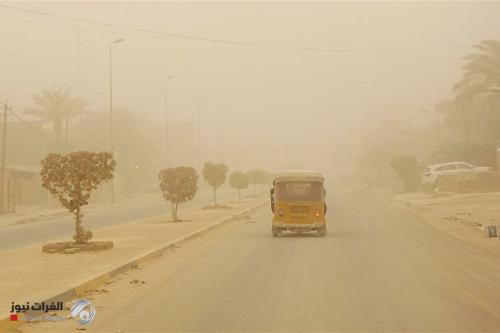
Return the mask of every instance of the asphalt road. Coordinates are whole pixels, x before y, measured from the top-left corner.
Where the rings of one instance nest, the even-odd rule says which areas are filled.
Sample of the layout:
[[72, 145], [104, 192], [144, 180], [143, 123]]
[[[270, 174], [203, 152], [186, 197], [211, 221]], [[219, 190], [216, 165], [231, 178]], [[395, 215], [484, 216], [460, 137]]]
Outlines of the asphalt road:
[[[184, 244], [176, 250], [150, 262], [140, 269], [134, 270], [108, 286], [109, 293], [90, 296], [97, 309], [96, 320], [87, 327], [88, 332], [137, 332], [190, 331], [202, 332], [277, 331], [307, 332], [312, 331], [457, 332], [500, 331], [500, 256], [464, 243], [433, 228], [415, 217], [362, 193], [330, 188], [329, 192], [328, 235], [323, 238], [306, 235], [294, 235], [272, 238], [270, 232], [270, 214], [267, 207], [252, 216], [254, 223], [237, 221]], [[68, 330], [75, 324], [70, 322], [38, 325], [31, 327], [52, 332]], [[146, 282], [134, 284], [133, 279]]]
[[[10, 250], [34, 244], [64, 239], [70, 239], [74, 232], [74, 221], [70, 213], [66, 216], [22, 224], [5, 226], [0, 227], [0, 251]], [[83, 209], [84, 216], [83, 227], [89, 230], [94, 230], [120, 224], [132, 222], [141, 219], [170, 213], [170, 206], [159, 194], [158, 198], [154, 199], [149, 203], [140, 203], [136, 205], [127, 206], [105, 207], [99, 207], [87, 212]], [[212, 202], [212, 191], [209, 189], [202, 189], [193, 200], [184, 204], [179, 207], [179, 212], [181, 215], [183, 210], [208, 204]], [[236, 199], [237, 195], [234, 191], [223, 189], [218, 194], [221, 200]]]

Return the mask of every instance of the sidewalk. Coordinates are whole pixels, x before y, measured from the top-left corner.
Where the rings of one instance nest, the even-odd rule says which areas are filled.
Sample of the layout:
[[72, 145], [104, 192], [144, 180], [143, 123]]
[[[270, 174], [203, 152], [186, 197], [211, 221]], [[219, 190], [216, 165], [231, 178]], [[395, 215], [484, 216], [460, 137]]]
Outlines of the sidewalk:
[[170, 216], [162, 216], [141, 220], [127, 224], [101, 229], [95, 231], [93, 240], [109, 240], [114, 242], [114, 249], [95, 252], [81, 252], [73, 254], [54, 254], [42, 253], [40, 244], [9, 251], [0, 252], [0, 307], [0, 319], [6, 318], [9, 314], [11, 302], [24, 303], [28, 301], [32, 303], [45, 300], [66, 291], [70, 288], [81, 285], [93, 277], [109, 272], [129, 262], [134, 258], [142, 256], [168, 243], [197, 230], [210, 225], [224, 218], [229, 218], [264, 202], [262, 198], [258, 198], [240, 203], [230, 202], [231, 209], [209, 210], [203, 210], [199, 208], [181, 212], [180, 216], [185, 222], [170, 222]]
[[465, 194], [439, 193], [432, 194], [420, 193], [406, 193], [391, 191], [384, 191], [371, 193], [377, 196], [396, 204], [422, 219], [429, 224], [438, 229], [451, 234], [465, 241], [487, 249], [496, 251], [500, 250], [500, 237], [494, 238], [489, 238], [485, 227], [491, 225], [496, 225], [500, 232], [500, 192]]

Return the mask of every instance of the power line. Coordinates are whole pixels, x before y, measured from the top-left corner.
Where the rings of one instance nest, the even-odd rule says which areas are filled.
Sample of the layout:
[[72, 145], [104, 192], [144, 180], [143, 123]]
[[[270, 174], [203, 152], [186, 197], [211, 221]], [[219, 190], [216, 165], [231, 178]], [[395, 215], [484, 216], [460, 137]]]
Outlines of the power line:
[[[170, 37], [188, 39], [200, 41], [219, 43], [226, 44], [245, 46], [263, 47], [270, 48], [279, 48], [313, 51], [331, 52], [334, 50], [329, 49], [283, 46], [271, 44], [239, 41], [214, 38], [192, 35], [173, 33], [140, 28], [124, 25], [117, 25], [105, 22], [64, 15], [55, 14], [37, 10], [22, 8], [6, 5], [0, 5], [1, 9], [2, 8], [44, 16], [74, 21], [81, 23], [92, 24], [104, 26], [111, 28], [120, 28], [136, 32], [160, 35]], [[340, 50], [335, 51], [339, 52]]]
[[0, 8], [42, 16], [50, 17], [73, 21], [81, 23], [104, 26], [109, 28], [122, 29], [140, 33], [152, 34], [166, 37], [186, 39], [222, 44], [241, 46], [267, 48], [273, 48], [290, 50], [314, 52], [335, 53], [348, 53], [359, 52], [361, 51], [367, 53], [393, 53], [399, 50], [390, 50], [386, 48], [378, 49], [355, 48], [351, 47], [337, 48], [323, 48], [313, 47], [293, 46], [281, 45], [270, 43], [251, 42], [223, 39], [207, 37], [195, 35], [174, 33], [135, 27], [127, 25], [118, 25], [110, 23], [77, 17], [50, 13], [48, 12], [11, 6], [1, 4]]
[[31, 124], [21, 117], [10, 108], [9, 109], [10, 113], [11, 113], [19, 120], [25, 125], [38, 134], [42, 136], [51, 141], [55, 140], [54, 139], [50, 137], [43, 132], [41, 131], [37, 128], [31, 125]]

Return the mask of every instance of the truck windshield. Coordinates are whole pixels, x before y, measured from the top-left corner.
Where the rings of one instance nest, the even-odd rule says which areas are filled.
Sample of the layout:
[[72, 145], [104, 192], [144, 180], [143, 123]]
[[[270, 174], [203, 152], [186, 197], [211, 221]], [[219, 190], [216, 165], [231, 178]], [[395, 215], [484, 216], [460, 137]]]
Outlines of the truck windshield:
[[319, 182], [281, 182], [276, 184], [275, 197], [276, 201], [298, 202], [321, 201], [323, 193], [323, 184]]

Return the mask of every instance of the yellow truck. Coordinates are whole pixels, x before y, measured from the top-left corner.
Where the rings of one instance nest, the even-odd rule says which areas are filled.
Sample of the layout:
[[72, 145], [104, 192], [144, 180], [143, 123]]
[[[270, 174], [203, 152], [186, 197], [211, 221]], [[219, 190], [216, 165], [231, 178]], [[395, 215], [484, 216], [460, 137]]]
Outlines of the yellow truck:
[[282, 232], [287, 231], [298, 232], [296, 233], [315, 231], [320, 236], [324, 236], [327, 232], [325, 215], [327, 208], [325, 202], [324, 178], [319, 172], [313, 171], [285, 171], [277, 174], [273, 181], [273, 187], [271, 190], [271, 210], [273, 211], [272, 230], [273, 237], [279, 236]]

